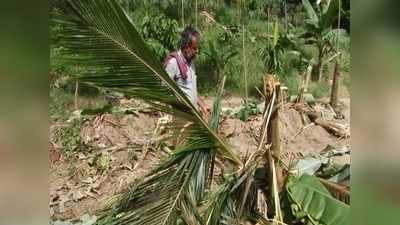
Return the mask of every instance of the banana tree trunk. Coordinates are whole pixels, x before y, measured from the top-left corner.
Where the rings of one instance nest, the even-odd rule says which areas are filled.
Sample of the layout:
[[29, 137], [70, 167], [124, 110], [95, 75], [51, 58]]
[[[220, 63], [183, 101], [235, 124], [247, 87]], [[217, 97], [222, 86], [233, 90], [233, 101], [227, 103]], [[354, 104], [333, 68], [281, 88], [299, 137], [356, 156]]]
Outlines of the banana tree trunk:
[[[276, 171], [275, 171], [278, 183], [278, 192], [280, 193], [282, 190], [283, 181], [282, 176], [282, 169], [277, 162], [280, 157], [281, 149], [281, 140], [280, 136], [281, 130], [280, 120], [279, 119], [281, 115], [281, 108], [280, 104], [282, 100], [280, 85], [276, 85], [278, 86], [275, 86], [276, 100], [275, 107], [277, 107], [275, 111], [272, 113], [271, 118], [271, 126], [268, 127], [267, 136], [267, 143], [273, 144], [271, 146], [271, 154], [269, 160], [269, 165], [271, 165], [271, 161], [274, 160], [275, 162], [276, 167]], [[271, 173], [271, 178], [272, 176], [272, 171], [270, 171]]]
[[303, 77], [302, 83], [300, 88], [299, 91], [297, 99], [297, 103], [303, 104], [304, 102], [304, 92], [307, 92], [308, 90], [308, 85], [310, 78], [312, 70], [312, 66], [310, 64], [307, 68], [306, 72]]
[[[265, 107], [264, 116], [262, 117], [268, 118], [270, 115], [270, 125], [267, 123], [262, 126], [262, 131], [260, 138], [264, 138], [264, 133], [266, 137], [265, 143], [272, 145], [265, 154], [266, 161], [265, 168], [268, 175], [268, 179], [267, 181], [270, 193], [271, 194], [267, 197], [268, 205], [271, 206], [273, 205], [275, 210], [275, 216], [280, 222], [282, 219], [282, 214], [280, 209], [279, 194], [281, 191], [283, 182], [282, 169], [278, 163], [280, 155], [281, 148], [280, 135], [280, 123], [279, 119], [281, 111], [280, 108], [280, 104], [282, 100], [279, 81], [277, 80], [275, 76], [269, 74], [264, 77], [264, 85]], [[263, 142], [260, 142], [262, 146]], [[276, 108], [276, 110], [272, 109]]]
[[339, 61], [336, 61], [334, 69], [333, 79], [332, 83], [331, 92], [330, 104], [334, 110], [336, 110], [338, 103], [339, 84], [340, 74], [340, 66], [338, 62]]
[[313, 65], [312, 80], [315, 81], [321, 81], [322, 75], [322, 67], [323, 53], [323, 49], [322, 47], [318, 47], [318, 58], [316, 64]]

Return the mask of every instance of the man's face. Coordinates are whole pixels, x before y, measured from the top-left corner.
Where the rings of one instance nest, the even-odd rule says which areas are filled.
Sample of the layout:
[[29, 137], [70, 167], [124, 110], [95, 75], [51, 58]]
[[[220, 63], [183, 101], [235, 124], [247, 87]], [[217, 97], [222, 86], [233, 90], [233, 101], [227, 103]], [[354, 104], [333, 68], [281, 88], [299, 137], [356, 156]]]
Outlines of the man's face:
[[185, 58], [189, 63], [195, 59], [198, 53], [198, 44], [199, 38], [195, 36], [192, 37], [191, 45], [186, 48], [182, 51]]

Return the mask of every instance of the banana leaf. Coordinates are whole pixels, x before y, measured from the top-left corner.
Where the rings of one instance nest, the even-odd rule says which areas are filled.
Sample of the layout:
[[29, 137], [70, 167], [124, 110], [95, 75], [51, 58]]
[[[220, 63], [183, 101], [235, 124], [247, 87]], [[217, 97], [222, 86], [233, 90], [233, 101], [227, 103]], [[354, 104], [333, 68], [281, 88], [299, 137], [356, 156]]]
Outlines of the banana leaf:
[[287, 186], [287, 191], [290, 198], [300, 212], [306, 215], [310, 223], [314, 224], [337, 225], [350, 225], [350, 206], [332, 197], [330, 193], [319, 181], [316, 177], [305, 174], [300, 177], [291, 177]]

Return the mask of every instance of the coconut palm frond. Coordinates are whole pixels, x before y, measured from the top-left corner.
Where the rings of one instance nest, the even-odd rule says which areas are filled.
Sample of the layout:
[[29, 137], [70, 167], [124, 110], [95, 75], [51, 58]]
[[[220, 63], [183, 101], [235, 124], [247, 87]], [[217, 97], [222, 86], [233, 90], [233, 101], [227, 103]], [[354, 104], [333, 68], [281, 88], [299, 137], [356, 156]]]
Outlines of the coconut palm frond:
[[[212, 149], [217, 146], [206, 142], [208, 136], [202, 136], [201, 130], [192, 129], [186, 141], [169, 159], [154, 170], [135, 185], [117, 201], [115, 205], [103, 214], [97, 225], [114, 224], [135, 224], [139, 225], [154, 224], [175, 224], [178, 220], [182, 221], [188, 225], [199, 225], [203, 224], [202, 219], [198, 210], [199, 203], [203, 200], [205, 191], [208, 186], [208, 175], [210, 172], [210, 164], [213, 153]], [[220, 109], [220, 104], [222, 91], [221, 90], [214, 103], [213, 113], [211, 119], [212, 129], [216, 131], [218, 128]], [[223, 89], [223, 83], [220, 90]]]
[[[136, 225], [149, 225], [160, 224], [164, 225], [175, 224], [180, 217], [187, 218], [181, 215], [188, 215], [187, 211], [196, 212], [197, 200], [192, 196], [200, 193], [204, 193], [204, 189], [207, 175], [201, 173], [207, 172], [203, 163], [209, 160], [210, 150], [204, 150], [202, 151], [198, 150], [192, 153], [187, 151], [184, 155], [179, 155], [180, 161], [174, 157], [153, 171], [147, 176], [136, 182], [127, 193], [123, 194], [114, 206], [103, 212], [103, 216], [101, 216], [97, 223], [99, 225], [123, 225], [127, 224]], [[194, 191], [190, 188], [191, 183], [197, 185], [202, 190], [193, 189]]]
[[240, 163], [237, 156], [231, 151], [210, 127], [184, 93], [167, 74], [155, 55], [150, 51], [130, 20], [116, 1], [112, 0], [83, 0], [79, 1], [65, 0], [61, 12], [55, 16], [55, 22], [62, 25], [60, 42], [68, 54], [66, 58], [71, 64], [81, 67], [83, 72], [77, 77], [80, 81], [97, 87], [116, 91], [144, 100], [158, 110], [168, 113], [194, 123], [196, 129], [207, 136], [211, 142], [218, 146], [217, 151], [224, 157], [236, 163]]

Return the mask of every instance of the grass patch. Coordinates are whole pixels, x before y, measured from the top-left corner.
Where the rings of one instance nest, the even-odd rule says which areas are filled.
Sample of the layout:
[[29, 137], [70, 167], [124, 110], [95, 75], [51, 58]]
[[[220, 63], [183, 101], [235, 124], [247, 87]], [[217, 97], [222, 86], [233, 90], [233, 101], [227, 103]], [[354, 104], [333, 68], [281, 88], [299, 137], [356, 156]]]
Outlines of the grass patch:
[[49, 108], [49, 112], [51, 121], [64, 120], [68, 119], [68, 116], [69, 118], [71, 112], [71, 108], [73, 108], [74, 100], [74, 95], [63, 90], [58, 88], [50, 88]]

